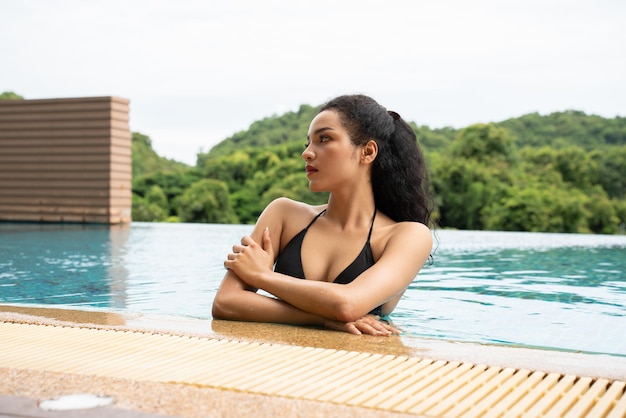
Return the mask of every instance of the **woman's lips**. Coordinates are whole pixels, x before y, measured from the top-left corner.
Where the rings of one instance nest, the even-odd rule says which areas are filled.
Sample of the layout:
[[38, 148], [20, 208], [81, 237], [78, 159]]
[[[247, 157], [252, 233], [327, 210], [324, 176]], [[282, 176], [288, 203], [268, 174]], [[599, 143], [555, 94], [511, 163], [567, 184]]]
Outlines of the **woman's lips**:
[[318, 171], [317, 169], [312, 166], [308, 165], [305, 168], [307, 176], [313, 174]]

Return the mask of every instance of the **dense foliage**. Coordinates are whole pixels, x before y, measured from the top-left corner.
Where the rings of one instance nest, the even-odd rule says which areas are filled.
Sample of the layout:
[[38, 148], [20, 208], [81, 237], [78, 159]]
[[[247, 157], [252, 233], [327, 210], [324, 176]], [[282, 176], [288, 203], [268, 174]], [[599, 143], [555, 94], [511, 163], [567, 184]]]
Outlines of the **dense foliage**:
[[25, 98], [13, 92], [9, 91], [6, 91], [0, 94], [0, 100], [22, 100]]
[[[609, 119], [576, 111], [566, 111], [546, 115], [530, 114], [496, 123], [472, 125], [460, 130], [448, 127], [437, 129], [411, 124], [427, 157], [436, 206], [435, 216], [440, 227], [466, 229], [513, 230], [519, 231], [621, 233], [626, 222], [626, 118], [620, 117]], [[186, 222], [253, 223], [267, 203], [280, 195], [317, 204], [325, 202], [328, 195], [311, 193], [308, 189], [301, 156], [308, 126], [315, 113], [315, 108], [303, 104], [298, 111], [270, 117], [253, 123], [247, 131], [240, 132], [216, 145], [210, 152], [198, 154], [196, 167], [184, 166], [158, 157], [150, 147], [149, 138], [138, 134], [133, 135], [134, 196], [133, 219], [138, 220], [177, 220]]]

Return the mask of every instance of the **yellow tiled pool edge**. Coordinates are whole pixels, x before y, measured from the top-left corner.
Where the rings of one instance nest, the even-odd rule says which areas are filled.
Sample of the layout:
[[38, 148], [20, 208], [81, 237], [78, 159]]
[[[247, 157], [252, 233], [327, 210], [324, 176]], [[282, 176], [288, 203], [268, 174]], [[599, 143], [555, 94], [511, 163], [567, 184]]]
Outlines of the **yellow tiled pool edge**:
[[0, 322], [0, 367], [97, 376], [152, 382], [175, 383], [280, 397], [370, 408], [376, 410], [428, 416], [521, 416], [626, 417], [625, 381], [478, 364], [456, 361], [433, 360], [410, 355], [396, 355], [304, 346], [132, 331]]

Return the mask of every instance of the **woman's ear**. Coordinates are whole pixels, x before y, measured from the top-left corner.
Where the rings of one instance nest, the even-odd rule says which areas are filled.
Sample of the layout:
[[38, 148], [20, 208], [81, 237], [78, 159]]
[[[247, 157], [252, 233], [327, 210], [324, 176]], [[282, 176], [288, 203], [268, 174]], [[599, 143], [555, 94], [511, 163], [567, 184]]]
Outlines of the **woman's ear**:
[[377, 155], [378, 151], [378, 147], [377, 143], [373, 140], [369, 140], [363, 147], [361, 151], [361, 161], [365, 163], [370, 163], [374, 161]]

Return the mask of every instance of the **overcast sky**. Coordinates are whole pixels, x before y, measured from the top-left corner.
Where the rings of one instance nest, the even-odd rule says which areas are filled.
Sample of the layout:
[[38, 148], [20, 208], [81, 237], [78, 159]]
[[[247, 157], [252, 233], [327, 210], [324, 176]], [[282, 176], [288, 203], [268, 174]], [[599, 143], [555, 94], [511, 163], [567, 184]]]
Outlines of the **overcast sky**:
[[297, 109], [300, 104], [316, 105], [341, 93], [365, 93], [419, 125], [464, 127], [472, 123], [498, 121], [532, 112], [546, 113], [574, 109], [607, 117], [626, 116], [626, 2], [622, 0], [439, 0], [435, 1], [401, 0], [175, 0], [0, 0], [0, 91], [12, 91], [29, 99], [96, 96], [118, 96], [131, 100], [131, 129], [150, 136], [158, 154], [194, 165], [197, 154], [261, 118]]

